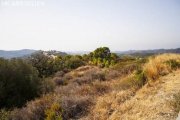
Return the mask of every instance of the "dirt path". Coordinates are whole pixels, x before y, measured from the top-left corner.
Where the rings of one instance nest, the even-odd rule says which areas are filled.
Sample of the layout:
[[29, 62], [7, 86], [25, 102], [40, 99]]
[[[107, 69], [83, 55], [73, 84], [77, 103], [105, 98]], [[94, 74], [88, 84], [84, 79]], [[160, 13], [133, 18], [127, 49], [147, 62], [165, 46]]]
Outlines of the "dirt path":
[[171, 101], [174, 101], [174, 95], [180, 93], [180, 70], [178, 70], [166, 76], [162, 77], [154, 83], [152, 83], [143, 87], [143, 88], [139, 90], [133, 98], [127, 101], [118, 107], [109, 118], [109, 120], [176, 120], [177, 116], [178, 118], [178, 113], [177, 113], [172, 105], [173, 102]]

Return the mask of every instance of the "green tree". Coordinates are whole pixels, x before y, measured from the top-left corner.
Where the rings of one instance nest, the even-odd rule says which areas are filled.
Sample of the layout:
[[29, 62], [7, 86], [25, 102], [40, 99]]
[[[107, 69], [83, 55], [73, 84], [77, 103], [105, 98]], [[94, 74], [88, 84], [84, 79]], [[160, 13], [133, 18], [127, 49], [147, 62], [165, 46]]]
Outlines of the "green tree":
[[89, 54], [89, 57], [92, 64], [97, 65], [101, 67], [110, 67], [108, 66], [113, 65], [117, 62], [118, 58], [118, 57], [115, 53], [111, 53], [109, 48], [107, 47], [102, 47], [98, 48], [94, 51]]

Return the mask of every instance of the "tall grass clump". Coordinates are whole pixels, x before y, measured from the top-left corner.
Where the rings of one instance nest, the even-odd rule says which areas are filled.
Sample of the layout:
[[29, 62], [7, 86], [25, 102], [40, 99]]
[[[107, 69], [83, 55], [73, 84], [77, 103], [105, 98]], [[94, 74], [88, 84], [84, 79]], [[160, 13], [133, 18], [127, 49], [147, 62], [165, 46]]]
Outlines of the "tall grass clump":
[[154, 80], [158, 78], [160, 76], [166, 75], [167, 74], [173, 70], [173, 68], [179, 68], [180, 60], [180, 55], [178, 54], [164, 54], [160, 55], [153, 57], [148, 60], [150, 61], [145, 64], [143, 70], [144, 68], [145, 75], [146, 75], [148, 79]]
[[0, 120], [9, 120], [10, 113], [11, 112], [4, 109], [1, 109], [0, 112]]

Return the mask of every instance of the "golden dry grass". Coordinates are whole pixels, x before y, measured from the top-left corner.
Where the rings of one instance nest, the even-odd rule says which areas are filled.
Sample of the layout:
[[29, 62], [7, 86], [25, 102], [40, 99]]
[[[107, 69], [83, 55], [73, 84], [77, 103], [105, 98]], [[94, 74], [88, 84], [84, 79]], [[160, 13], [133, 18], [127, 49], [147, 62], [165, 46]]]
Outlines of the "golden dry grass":
[[95, 105], [91, 108], [91, 112], [88, 117], [82, 119], [91, 120], [148, 120], [157, 120], [161, 119], [166, 120], [174, 120], [178, 114], [174, 107], [168, 103], [174, 102], [173, 96], [180, 92], [180, 71], [178, 70], [174, 73], [170, 73], [174, 70], [166, 62], [170, 60], [174, 60], [180, 63], [180, 55], [176, 54], [163, 54], [157, 56], [153, 58], [150, 58], [148, 62], [144, 65], [142, 70], [145, 72], [146, 77], [148, 77], [148, 80], [157, 80], [155, 81], [150, 81], [141, 88], [137, 89], [131, 84], [135, 84], [134, 74], [129, 75], [111, 82], [109, 85], [112, 91], [107, 93], [102, 96], [98, 97]]
[[96, 104], [91, 110], [91, 112], [88, 117], [82, 119], [91, 120], [161, 120], [159, 119], [166, 120], [175, 120], [177, 117], [179, 110], [178, 112], [174, 105], [175, 102], [177, 107], [177, 102], [179, 103], [176, 98], [172, 97], [180, 92], [180, 70], [179, 70], [175, 72], [163, 77], [161, 77], [158, 81], [151, 83], [151, 86], [147, 85], [137, 91], [134, 90], [136, 89], [132, 89], [117, 91], [113, 91], [97, 98], [97, 100]]
[[178, 114], [177, 110], [176, 112], [174, 106], [170, 105], [169, 103], [173, 102], [175, 100], [173, 96], [179, 93], [180, 91], [180, 71], [175, 71], [177, 72], [168, 75], [161, 78], [160, 79], [161, 82], [155, 83], [150, 87], [149, 86], [145, 86], [137, 92], [136, 93], [136, 94], [132, 99], [128, 100], [123, 104], [122, 104], [116, 108], [118, 109], [108, 118], [111, 120], [147, 120], [145, 119], [152, 120], [160, 120], [158, 119], [167, 120], [175, 120]]
[[148, 64], [147, 62], [144, 66], [144, 70], [148, 78], [151, 79], [155, 80], [156, 79], [161, 75], [165, 75], [172, 71], [171, 67], [167, 64], [167, 61], [172, 60], [174, 60], [178, 62], [179, 64], [180, 62], [180, 55], [178, 54], [161, 54], [163, 55], [159, 55], [153, 58], [150, 58]]

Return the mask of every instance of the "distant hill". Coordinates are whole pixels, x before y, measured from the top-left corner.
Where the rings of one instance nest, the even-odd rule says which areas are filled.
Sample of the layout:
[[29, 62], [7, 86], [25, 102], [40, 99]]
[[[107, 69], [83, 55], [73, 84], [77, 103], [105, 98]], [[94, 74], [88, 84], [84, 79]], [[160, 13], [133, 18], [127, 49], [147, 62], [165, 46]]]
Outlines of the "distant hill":
[[0, 57], [7, 58], [8, 59], [17, 57], [21, 57], [30, 55], [35, 52], [36, 52], [36, 50], [24, 49], [20, 50], [16, 50], [8, 51], [0, 50]]
[[[41, 51], [39, 50], [33, 50], [27, 49], [23, 49], [21, 50], [16, 50], [8, 51], [0, 50], [0, 57], [2, 57], [8, 59], [12, 58], [25, 57], [29, 56], [34, 53]], [[67, 55], [67, 53], [58, 51], [43, 51], [49, 55], [63, 55], [61, 56]]]
[[[155, 54], [170, 53], [180, 53], [180, 48], [176, 48], [178, 49], [162, 49], [146, 50], [137, 50], [121, 51], [112, 51], [115, 53], [119, 55], [124, 55], [141, 56], [146, 56]], [[36, 52], [41, 51], [39, 50], [23, 49], [21, 50], [14, 50], [10, 51], [0, 50], [0, 57], [7, 58], [7, 59], [19, 57], [25, 57], [30, 55]], [[89, 53], [88, 51], [82, 51], [70, 52], [66, 52], [68, 53], [52, 50], [50, 51], [43, 51], [45, 52], [49, 55], [61, 55], [63, 56], [69, 54], [75, 55], [77, 54], [81, 55]]]
[[140, 56], [146, 56], [155, 54], [170, 53], [180, 53], [180, 48], [175, 48], [177, 49], [161, 49], [147, 50], [136, 50], [122, 51], [115, 51], [116, 54], [121, 55], [125, 55]]

